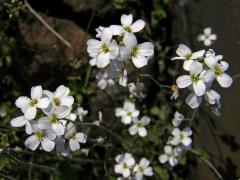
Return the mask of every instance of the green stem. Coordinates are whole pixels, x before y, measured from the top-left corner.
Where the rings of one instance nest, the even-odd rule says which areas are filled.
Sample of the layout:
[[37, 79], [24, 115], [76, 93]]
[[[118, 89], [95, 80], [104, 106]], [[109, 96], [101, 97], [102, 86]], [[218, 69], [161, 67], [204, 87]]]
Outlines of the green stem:
[[171, 88], [172, 86], [162, 84], [157, 81], [152, 75], [148, 74], [139, 74], [140, 77], [146, 77], [152, 80], [155, 84], [161, 88]]

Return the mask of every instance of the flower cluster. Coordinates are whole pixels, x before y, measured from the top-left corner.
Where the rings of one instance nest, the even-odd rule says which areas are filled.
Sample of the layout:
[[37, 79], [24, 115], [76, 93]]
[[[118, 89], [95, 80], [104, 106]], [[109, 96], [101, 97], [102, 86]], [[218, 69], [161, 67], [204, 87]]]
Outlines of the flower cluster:
[[145, 22], [140, 19], [134, 22], [133, 21], [133, 14], [127, 15], [123, 14], [121, 17], [121, 25], [112, 25], [108, 27], [100, 27], [96, 29], [97, 33], [96, 38], [99, 38], [99, 40], [93, 39], [88, 40], [87, 45], [87, 50], [91, 58], [90, 65], [95, 66], [104, 70], [101, 75], [96, 75], [99, 80], [98, 86], [102, 89], [106, 88], [108, 84], [109, 85], [113, 85], [114, 80], [118, 80], [119, 84], [123, 86], [127, 86], [128, 80], [127, 72], [127, 68], [129, 64], [133, 64], [136, 68], [140, 68], [147, 65], [148, 61], [154, 54], [154, 47], [152, 43], [146, 42], [139, 44], [135, 35], [134, 34], [140, 31], [144, 28]]
[[185, 101], [192, 109], [198, 108], [202, 101], [203, 97], [210, 105], [214, 105], [220, 108], [220, 95], [216, 91], [211, 88], [215, 79], [221, 87], [226, 88], [230, 87], [233, 81], [231, 77], [225, 72], [228, 69], [229, 65], [226, 61], [224, 61], [222, 55], [215, 55], [215, 52], [211, 49], [206, 52], [203, 50], [193, 53], [186, 45], [180, 44], [176, 52], [178, 56], [171, 59], [174, 60], [179, 59], [184, 61], [183, 65], [183, 69], [187, 71], [188, 75], [183, 75], [178, 77], [176, 81], [178, 88], [188, 88], [193, 92], [188, 95]]
[[[74, 151], [80, 148], [80, 143], [86, 143], [87, 135], [81, 132], [76, 132], [76, 127], [73, 123], [76, 119], [77, 115], [71, 112], [74, 101], [73, 97], [69, 95], [70, 89], [62, 85], [57, 88], [55, 92], [51, 92], [47, 90], [43, 90], [41, 86], [36, 86], [31, 88], [31, 97], [22, 96], [17, 99], [15, 103], [17, 107], [21, 109], [23, 115], [15, 118], [11, 120], [11, 126], [16, 127], [21, 127], [25, 126], [26, 133], [30, 136], [26, 139], [25, 144], [26, 147], [34, 151], [40, 146], [44, 151], [51, 152], [56, 146], [56, 150], [64, 155], [69, 153], [69, 151]], [[81, 119], [86, 115], [86, 111], [79, 107], [76, 113], [79, 115], [79, 119]]]
[[132, 136], [133, 135], [137, 134], [142, 137], [144, 137], [147, 135], [147, 131], [145, 127], [147, 125], [150, 123], [150, 118], [147, 116], [143, 116], [140, 120], [139, 117], [140, 111], [136, 109], [135, 104], [132, 102], [128, 100], [127, 99], [124, 103], [123, 107], [116, 108], [115, 110], [115, 114], [117, 117], [121, 117], [121, 122], [128, 125], [132, 123], [133, 123], [131, 127], [130, 125], [129, 132]]
[[161, 163], [165, 163], [167, 162], [172, 166], [174, 166], [178, 164], [178, 159], [176, 159], [189, 149], [191, 148], [190, 145], [191, 147], [192, 140], [190, 136], [192, 135], [192, 130], [188, 127], [186, 127], [182, 130], [181, 131], [179, 127], [185, 119], [183, 115], [178, 112], [175, 112], [174, 117], [172, 121], [173, 127], [172, 131], [166, 146], [164, 148], [164, 154], [163, 154], [159, 156], [159, 160]]
[[150, 163], [146, 158], [142, 158], [138, 164], [135, 163], [135, 160], [131, 153], [124, 153], [126, 154], [121, 154], [116, 156], [115, 160], [117, 163], [114, 167], [114, 169], [115, 173], [120, 174], [123, 176], [117, 179], [119, 180], [126, 179], [134, 179], [139, 180], [143, 179], [143, 176], [153, 176], [152, 166], [151, 168]]

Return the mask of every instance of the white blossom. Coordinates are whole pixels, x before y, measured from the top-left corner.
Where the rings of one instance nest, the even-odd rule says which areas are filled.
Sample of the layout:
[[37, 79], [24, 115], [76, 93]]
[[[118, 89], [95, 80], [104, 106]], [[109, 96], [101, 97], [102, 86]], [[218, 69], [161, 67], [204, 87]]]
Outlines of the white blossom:
[[160, 155], [159, 157], [159, 161], [163, 164], [167, 162], [170, 162], [168, 163], [172, 166], [174, 166], [178, 164], [178, 162], [177, 158], [179, 154], [176, 148], [174, 148], [171, 146], [168, 145], [164, 147], [164, 154]]
[[131, 123], [133, 118], [137, 118], [138, 117], [140, 112], [137, 110], [134, 103], [129, 101], [125, 101], [123, 107], [124, 108], [116, 108], [115, 110], [115, 114], [117, 117], [121, 117], [121, 119], [122, 123], [126, 124], [130, 124]]
[[101, 89], [106, 89], [104, 88], [110, 87], [114, 85], [114, 83], [113, 79], [109, 78], [108, 72], [106, 71], [102, 72], [98, 72], [96, 75], [96, 79], [98, 80], [97, 86]]
[[203, 41], [204, 46], [211, 46], [213, 42], [213, 41], [217, 40], [217, 35], [212, 33], [212, 28], [210, 27], [208, 27], [203, 30], [203, 34], [200, 34], [197, 39], [199, 40], [197, 41]]
[[146, 158], [142, 158], [140, 161], [140, 163], [135, 165], [133, 171], [135, 174], [135, 179], [138, 180], [142, 180], [143, 176], [153, 176], [153, 174], [152, 167], [149, 166], [150, 162]]
[[121, 154], [116, 156], [115, 160], [117, 163], [114, 167], [114, 169], [115, 173], [120, 174], [125, 178], [129, 177], [131, 174], [131, 170], [135, 163], [135, 160], [130, 153], [124, 153], [126, 154]]
[[130, 134], [133, 135], [137, 134], [138, 132], [139, 136], [144, 137], [147, 135], [147, 131], [145, 127], [145, 126], [149, 124], [150, 120], [150, 118], [146, 116], [144, 116], [140, 119], [142, 120], [138, 120], [138, 118], [133, 118], [133, 124], [129, 129]]
[[17, 99], [15, 103], [17, 107], [21, 109], [24, 114], [25, 118], [28, 119], [34, 119], [36, 116], [37, 112], [37, 108], [43, 109], [48, 107], [49, 103], [49, 102], [48, 98], [42, 98], [42, 86], [35, 86], [31, 88], [31, 98], [25, 97], [27, 96], [22, 96]]
[[96, 58], [96, 64], [98, 68], [103, 68], [107, 66], [110, 62], [110, 60], [115, 59], [117, 56], [119, 52], [119, 48], [115, 40], [112, 41], [112, 33], [111, 29], [107, 28], [104, 28], [102, 31], [101, 36], [101, 40], [91, 39], [87, 41], [87, 50], [90, 55], [92, 58]]
[[184, 62], [183, 66], [184, 70], [188, 71], [190, 70], [190, 66], [194, 60], [196, 60], [203, 57], [205, 52], [205, 50], [201, 50], [193, 53], [191, 49], [185, 45], [184, 44], [180, 44], [177, 49], [176, 52], [178, 56], [179, 57], [175, 57], [171, 59], [174, 60], [184, 60]]
[[88, 110], [84, 110], [83, 107], [78, 107], [76, 111], [76, 115], [77, 114], [80, 121], [81, 122], [83, 122], [83, 118], [88, 114]]
[[174, 113], [174, 117], [172, 121], [173, 126], [177, 127], [181, 124], [184, 119], [184, 118], [183, 114], [182, 114], [177, 111]]
[[181, 144], [187, 147], [191, 145], [192, 141], [191, 137], [190, 137], [192, 134], [192, 132], [190, 128], [187, 127], [182, 130], [182, 131], [178, 128], [174, 128], [172, 132], [173, 137], [170, 142], [171, 144], [176, 146], [177, 145]]
[[25, 126], [25, 130], [27, 134], [32, 134], [33, 130], [32, 131], [32, 126], [29, 119], [28, 119], [23, 116], [18, 116], [20, 117], [17, 117], [11, 120], [11, 122], [10, 122], [12, 127], [21, 127]]

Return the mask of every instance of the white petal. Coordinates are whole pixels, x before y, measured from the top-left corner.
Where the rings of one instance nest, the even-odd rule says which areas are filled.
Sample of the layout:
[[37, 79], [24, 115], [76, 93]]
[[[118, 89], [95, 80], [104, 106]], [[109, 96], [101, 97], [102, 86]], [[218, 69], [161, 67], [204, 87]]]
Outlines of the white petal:
[[141, 137], [145, 137], [147, 135], [147, 131], [145, 127], [141, 127], [138, 129], [138, 133]]
[[190, 57], [194, 60], [195, 60], [204, 56], [205, 52], [205, 50], [202, 50], [192, 53], [192, 57]]
[[229, 64], [225, 61], [220, 61], [221, 68], [224, 73], [229, 67]]
[[131, 173], [129, 169], [123, 169], [123, 175], [122, 173], [123, 177], [125, 177], [126, 178], [130, 176]]
[[119, 25], [112, 25], [109, 27], [112, 31], [113, 35], [120, 35], [123, 31], [123, 27]]
[[40, 99], [42, 96], [42, 86], [34, 86], [36, 87], [32, 87], [31, 90], [31, 99]]
[[172, 147], [167, 145], [168, 146], [164, 146], [164, 152], [167, 154], [171, 154], [172, 152]]
[[55, 145], [55, 142], [52, 141], [46, 138], [44, 138], [42, 142], [41, 141], [42, 147], [45, 151], [49, 152], [53, 150]]
[[34, 151], [35, 150], [36, 150], [40, 143], [41, 142], [37, 139], [36, 135], [31, 135], [33, 136], [28, 137], [25, 142], [26, 143], [24, 143], [26, 147]]
[[146, 56], [152, 56], [154, 53], [154, 48], [153, 44], [149, 42], [146, 42], [138, 45], [138, 50], [141, 55]]
[[148, 58], [147, 58], [143, 56], [140, 56], [140, 55], [136, 57], [132, 57], [133, 64], [138, 68], [140, 68], [146, 65], [147, 65], [148, 61]]
[[230, 87], [232, 84], [233, 80], [228, 74], [224, 73], [220, 74], [222, 75], [216, 77], [217, 80], [221, 87], [226, 88]]
[[194, 91], [195, 92], [197, 96], [201, 96], [205, 94], [206, 90], [206, 87], [205, 83], [201, 80], [198, 81], [193, 83], [193, 87]]
[[210, 39], [205, 39], [204, 41], [204, 45], [207, 46], [211, 46], [212, 42]]
[[83, 133], [77, 133], [76, 135], [76, 139], [81, 143], [86, 143], [87, 137], [87, 135]]
[[177, 136], [179, 136], [181, 132], [178, 128], [174, 128], [172, 131], [172, 135]]
[[135, 175], [135, 180], [142, 180], [143, 176], [144, 175], [140, 172], [137, 172]]
[[216, 91], [212, 90], [208, 90], [207, 92], [206, 90], [206, 95], [204, 96], [206, 100], [206, 102], [207, 100], [209, 104], [213, 105], [220, 101], [221, 96], [220, 98], [220, 96]]
[[128, 26], [132, 24], [133, 19], [133, 15], [132, 14], [128, 15], [123, 14], [121, 17], [121, 24], [124, 26]]
[[43, 99], [39, 99], [37, 105], [35, 105], [39, 108], [44, 109], [48, 107], [50, 102], [49, 103], [49, 99], [47, 98], [41, 98]]
[[137, 39], [135, 35], [131, 33], [125, 33], [124, 35], [123, 42], [125, 46], [129, 49], [131, 49], [137, 45]]
[[216, 66], [218, 61], [216, 57], [214, 56], [209, 56], [205, 58], [204, 61], [209, 68], [211, 69], [215, 69]]
[[138, 20], [131, 25], [131, 29], [133, 33], [141, 31], [144, 27], [145, 26], [145, 22], [142, 20], [140, 19]]
[[136, 125], [133, 125], [129, 128], [129, 132], [131, 135], [135, 135], [138, 131], [138, 129]]
[[110, 59], [114, 59], [118, 56], [119, 52], [119, 47], [116, 41], [115, 40], [111, 42], [109, 46], [110, 56], [111, 54]]
[[198, 105], [200, 105], [202, 101], [202, 97], [197, 96], [193, 93], [192, 93], [188, 95], [185, 101], [192, 109], [194, 109], [198, 107], [200, 106]]
[[189, 68], [190, 74], [193, 75], [197, 75], [201, 73], [203, 69], [203, 64], [199, 62], [195, 61], [194, 61], [190, 64]]
[[76, 150], [80, 149], [80, 146], [78, 141], [76, 140], [70, 139], [69, 144], [69, 146], [72, 151], [76, 151]]
[[192, 81], [190, 76], [188, 75], [181, 75], [183, 76], [179, 76], [176, 81], [176, 83], [179, 88], [185, 88], [192, 84]]
[[101, 42], [109, 44], [112, 39], [112, 32], [110, 28], [104, 28], [101, 35]]
[[20, 127], [24, 126], [27, 122], [27, 121], [24, 116], [20, 116], [18, 117], [17, 117], [11, 120], [11, 122], [10, 122], [12, 127]]
[[65, 97], [66, 96], [70, 93], [70, 89], [63, 85], [61, 85], [56, 89], [55, 94], [55, 96], [59, 98]]
[[217, 40], [217, 35], [215, 34], [213, 34], [209, 36], [209, 39], [213, 40]]
[[51, 122], [50, 124], [50, 119], [47, 117], [43, 117], [39, 119], [38, 122], [38, 127], [41, 129], [46, 129], [50, 128]]
[[188, 137], [186, 138], [184, 138], [182, 142], [184, 144], [182, 145], [188, 146], [192, 143], [192, 139]]
[[60, 123], [56, 123], [52, 124], [52, 128], [56, 133], [56, 134], [60, 136], [64, 134], [64, 129], [65, 129], [62, 123], [58, 122]]
[[144, 125], [144, 126], [148, 124], [149, 124], [150, 120], [151, 119], [147, 116], [143, 116], [141, 119], [141, 121]]
[[212, 28], [208, 27], [204, 29], [204, 34], [206, 35], [210, 35], [212, 31]]
[[195, 61], [193, 60], [185, 60], [183, 64], [183, 69], [187, 71], [189, 71], [192, 63]]
[[146, 176], [153, 176], [153, 171], [151, 167], [149, 167], [145, 169], [144, 174]]
[[25, 126], [25, 130], [27, 134], [32, 134], [33, 132], [32, 126], [31, 125], [29, 121], [27, 121]]
[[164, 154], [159, 156], [159, 161], [162, 163], [164, 163], [168, 161], [168, 159], [167, 155]]
[[96, 64], [98, 68], [103, 68], [107, 66], [110, 62], [110, 53], [106, 53], [102, 52], [97, 56], [96, 61], [97, 59]]
[[169, 160], [169, 164], [172, 166], [173, 166], [177, 165], [178, 161], [175, 157], [171, 157]]
[[118, 174], [121, 174], [122, 172], [122, 168], [123, 170], [122, 165], [118, 164], [117, 163], [114, 167], [114, 172]]
[[15, 105], [19, 108], [24, 108], [28, 106], [29, 106], [29, 104], [31, 100], [30, 98], [23, 96], [20, 97], [16, 100]]
[[191, 54], [192, 53], [191, 49], [186, 46], [187, 45], [181, 44], [180, 44], [177, 49], [176, 51], [177, 55], [179, 55], [181, 57], [186, 57], [186, 56]]
[[102, 80], [98, 81], [97, 86], [101, 89], [105, 89], [107, 86], [107, 81], [104, 79], [100, 79]]
[[145, 167], [145, 168], [149, 166], [150, 162], [145, 158], [142, 158], [139, 164], [140, 164], [141, 167]]
[[61, 105], [70, 106], [72, 106], [74, 102], [74, 98], [71, 96], [66, 96], [68, 97], [64, 97], [61, 102]]
[[215, 71], [211, 70], [206, 71], [203, 75], [203, 78], [205, 82], [210, 83], [212, 83], [214, 81], [215, 77]]
[[36, 107], [28, 107], [25, 112], [24, 114], [25, 118], [30, 120], [35, 118], [37, 113], [37, 111]]

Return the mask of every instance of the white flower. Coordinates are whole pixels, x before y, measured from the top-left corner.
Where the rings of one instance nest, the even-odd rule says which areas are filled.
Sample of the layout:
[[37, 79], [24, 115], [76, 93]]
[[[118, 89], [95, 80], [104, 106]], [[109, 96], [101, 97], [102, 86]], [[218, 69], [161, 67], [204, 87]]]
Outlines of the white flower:
[[146, 116], [144, 116], [140, 119], [142, 120], [138, 120], [138, 118], [133, 118], [133, 123], [134, 123], [129, 129], [130, 134], [133, 135], [137, 134], [138, 132], [139, 136], [144, 137], [147, 135], [147, 131], [145, 127], [144, 126], [148, 125], [150, 121], [150, 118]]
[[80, 149], [80, 143], [86, 143], [87, 137], [87, 135], [81, 132], [76, 132], [76, 128], [74, 124], [71, 121], [69, 124], [68, 122], [66, 129], [65, 138], [69, 140], [69, 147], [71, 151], [75, 151], [79, 149]]
[[99, 26], [99, 27], [95, 29], [97, 33], [96, 36], [97, 38], [101, 38], [102, 34], [102, 30], [103, 31], [105, 27]]
[[145, 177], [146, 176], [153, 176], [152, 166], [151, 168], [149, 165], [150, 163], [146, 158], [142, 158], [140, 162], [140, 163], [135, 165], [133, 171], [135, 174], [135, 176], [136, 180], [142, 180], [144, 174]]
[[48, 116], [42, 117], [38, 120], [38, 124], [40, 129], [47, 129], [51, 128], [56, 134], [56, 135], [60, 136], [64, 134], [66, 122], [68, 121], [64, 120], [64, 118], [68, 118], [66, 117], [70, 114], [70, 110], [69, 108], [65, 106], [60, 106], [62, 107], [55, 109], [53, 106], [49, 112], [43, 112]]
[[84, 110], [83, 107], [78, 107], [76, 111], [77, 116], [78, 115], [80, 122], [83, 122], [83, 118], [88, 114], [88, 110]]
[[41, 147], [46, 151], [49, 152], [53, 150], [55, 146], [55, 142], [52, 140], [55, 138], [50, 131], [43, 131], [36, 126], [38, 125], [34, 126], [33, 125], [33, 130], [34, 134], [27, 138], [25, 142], [25, 146], [33, 151], [35, 151], [41, 143]]
[[110, 87], [114, 85], [114, 83], [113, 79], [109, 78], [108, 73], [109, 72], [105, 71], [103, 72], [98, 72], [96, 75], [96, 79], [98, 79], [98, 81], [97, 86], [101, 89], [105, 89], [107, 86]]
[[[204, 99], [211, 105], [217, 105], [219, 109], [221, 105], [220, 104], [220, 100], [221, 98], [219, 94], [215, 91], [211, 89], [208, 89], [204, 95]], [[197, 96], [193, 93], [192, 93], [188, 95], [185, 101], [192, 109], [198, 108], [200, 105], [202, 101], [202, 96]]]
[[36, 116], [37, 112], [37, 108], [43, 109], [48, 107], [49, 103], [49, 102], [48, 98], [42, 98], [42, 87], [40, 86], [35, 86], [31, 88], [31, 99], [25, 96], [22, 96], [17, 99], [15, 103], [18, 108], [21, 108], [22, 112], [23, 112], [26, 119], [34, 119]]
[[184, 117], [181, 113], [180, 114], [177, 110], [174, 115], [174, 117], [172, 121], [173, 126], [177, 127], [181, 124], [184, 119]]
[[100, 40], [91, 39], [87, 41], [87, 50], [91, 57], [96, 58], [96, 64], [98, 68], [103, 68], [107, 66], [110, 62], [111, 59], [115, 59], [117, 56], [119, 52], [119, 48], [116, 42], [117, 41], [112, 41], [112, 33], [111, 29], [107, 28], [104, 28], [102, 31], [101, 36], [101, 40], [99, 41]]
[[113, 35], [121, 35], [123, 33], [135, 33], [140, 31], [144, 28], [145, 24], [145, 22], [144, 21], [140, 19], [133, 23], [133, 16], [132, 14], [128, 15], [123, 14], [121, 17], [121, 22], [122, 26], [120, 25], [111, 25], [110, 27], [111, 31], [112, 29]]
[[18, 116], [20, 117], [17, 117], [11, 120], [11, 122], [10, 122], [12, 127], [20, 127], [25, 126], [25, 130], [27, 134], [32, 134], [33, 130], [32, 131], [32, 126], [30, 122], [31, 121], [27, 119], [23, 116]]
[[184, 70], [188, 71], [190, 70], [190, 66], [193, 61], [203, 57], [204, 56], [205, 50], [201, 50], [193, 53], [192, 52], [190, 48], [183, 44], [180, 44], [177, 49], [176, 52], [178, 56], [179, 57], [175, 57], [171, 59], [174, 60], [178, 60], [176, 59], [183, 60], [184, 60], [184, 62], [183, 66]]
[[65, 118], [72, 121], [75, 121], [77, 118], [77, 114], [73, 113], [71, 113]]
[[181, 88], [185, 88], [191, 85], [192, 85], [193, 89], [197, 96], [201, 96], [205, 93], [206, 89], [206, 87], [203, 70], [203, 65], [201, 63], [197, 62], [192, 62], [191, 66], [190, 64], [190, 70], [189, 68], [190, 75], [183, 75], [178, 77], [176, 81], [178, 87]]
[[137, 118], [138, 117], [140, 112], [136, 109], [135, 104], [129, 101], [125, 101], [123, 107], [124, 108], [116, 108], [115, 110], [115, 114], [117, 117], [121, 117], [121, 119], [122, 123], [126, 124], [130, 124], [133, 118]]
[[229, 65], [226, 61], [219, 61], [220, 58], [222, 58], [222, 56], [207, 56], [204, 60], [205, 64], [210, 68], [207, 72], [205, 76], [207, 77], [208, 81], [214, 80], [215, 77], [218, 83], [219, 83], [221, 87], [226, 88], [230, 87], [233, 81], [231, 77], [227, 74], [224, 72], [228, 69]]
[[168, 146], [168, 145], [164, 147], [164, 154], [163, 154], [159, 156], [159, 161], [163, 164], [167, 162], [170, 162], [168, 163], [172, 166], [174, 166], [178, 164], [177, 156], [179, 155], [178, 151], [174, 148], [171, 147], [173, 146]]
[[136, 97], [140, 99], [142, 99], [146, 97], [146, 95], [142, 93], [142, 92], [144, 88], [144, 84], [140, 82], [136, 83], [138, 84], [130, 83], [128, 85], [129, 91], [131, 95], [130, 97]]
[[130, 58], [131, 58], [134, 65], [138, 68], [140, 68], [147, 65], [149, 58], [154, 55], [154, 48], [153, 44], [149, 42], [145, 42], [140, 44], [137, 44], [137, 40], [135, 36], [133, 37], [135, 38], [128, 39], [124, 39], [125, 42], [124, 43], [127, 49], [130, 50]]
[[70, 90], [69, 88], [63, 85], [61, 85], [56, 89], [57, 90], [53, 93], [47, 90], [44, 90], [43, 93], [47, 96], [54, 107], [58, 107], [63, 106], [71, 107], [74, 102], [74, 98], [71, 96], [69, 96]]
[[115, 159], [118, 164], [115, 165], [114, 168], [115, 173], [120, 174], [122, 174], [124, 178], [126, 178], [130, 176], [131, 175], [131, 171], [130, 171], [133, 166], [134, 166], [135, 162], [135, 161], [131, 154], [130, 153], [127, 153], [123, 154], [117, 155]]
[[200, 34], [198, 37], [198, 41], [203, 41], [204, 45], [207, 46], [211, 46], [213, 42], [213, 41], [217, 40], [217, 36], [216, 34], [212, 34], [212, 28], [208, 27], [203, 30], [203, 34]]
[[192, 142], [192, 139], [190, 137], [192, 134], [192, 132], [190, 128], [186, 127], [186, 128], [182, 130], [182, 131], [177, 128], [174, 128], [172, 132], [173, 137], [170, 142], [173, 145], [177, 145], [182, 144], [186, 147], [190, 146]]

